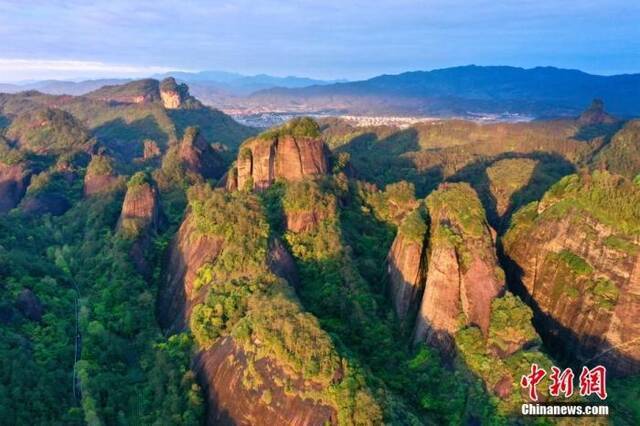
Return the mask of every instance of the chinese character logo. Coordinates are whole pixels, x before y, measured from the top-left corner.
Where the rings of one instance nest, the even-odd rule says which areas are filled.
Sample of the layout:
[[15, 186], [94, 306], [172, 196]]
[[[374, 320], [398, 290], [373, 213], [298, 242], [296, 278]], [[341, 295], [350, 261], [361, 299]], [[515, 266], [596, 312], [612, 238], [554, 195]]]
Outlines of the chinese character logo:
[[573, 380], [575, 376], [573, 372], [570, 368], [565, 368], [567, 369], [561, 371], [557, 366], [551, 366], [552, 373], [550, 376], [552, 383], [549, 387], [549, 393], [551, 396], [558, 397], [562, 393], [566, 399], [573, 394]]
[[534, 401], [538, 401], [537, 386], [546, 374], [546, 372], [544, 369], [540, 369], [537, 364], [533, 363], [531, 366], [531, 373], [527, 375], [523, 375], [521, 379], [521, 387], [529, 389], [529, 395], [530, 399]]
[[606, 383], [606, 367], [599, 365], [590, 370], [586, 367], [583, 367], [579, 380], [580, 384], [580, 396], [588, 396], [594, 394], [598, 396], [601, 400], [605, 400], [607, 398]]
[[[587, 396], [596, 395], [602, 400], [607, 399], [606, 382], [606, 367], [599, 365], [591, 369], [584, 366], [579, 377], [579, 392], [580, 396]], [[568, 398], [572, 396], [574, 392], [574, 382], [575, 374], [571, 368], [567, 368], [563, 370], [553, 365], [549, 377], [551, 383], [548, 388], [550, 396], [557, 397], [561, 396]], [[528, 389], [529, 397], [532, 401], [538, 401], [538, 395], [537, 386], [547, 374], [546, 370], [533, 363], [529, 374], [522, 376], [520, 383], [523, 388]]]

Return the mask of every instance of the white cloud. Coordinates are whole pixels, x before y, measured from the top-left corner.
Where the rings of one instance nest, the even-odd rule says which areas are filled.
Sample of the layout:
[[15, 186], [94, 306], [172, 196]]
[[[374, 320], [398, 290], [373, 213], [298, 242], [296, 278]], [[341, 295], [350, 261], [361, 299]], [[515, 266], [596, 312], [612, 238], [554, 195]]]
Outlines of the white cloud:
[[141, 77], [177, 70], [174, 68], [159, 66], [140, 66], [124, 64], [115, 64], [96, 61], [66, 60], [17, 59], [0, 58], [0, 81], [10, 82], [39, 79], [73, 79], [115, 77]]

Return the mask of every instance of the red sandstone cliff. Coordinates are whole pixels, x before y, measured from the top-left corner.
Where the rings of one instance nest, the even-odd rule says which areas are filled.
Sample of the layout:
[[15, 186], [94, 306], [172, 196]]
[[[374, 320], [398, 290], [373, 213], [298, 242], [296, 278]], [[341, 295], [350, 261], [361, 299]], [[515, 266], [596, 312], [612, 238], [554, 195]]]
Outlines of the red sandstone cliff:
[[[564, 179], [546, 195], [540, 203], [529, 206], [518, 214], [504, 240], [505, 253], [513, 263], [509, 271], [515, 280], [520, 281], [530, 303], [536, 311], [539, 331], [551, 346], [583, 362], [604, 364], [613, 372], [624, 374], [640, 372], [640, 325], [637, 320], [640, 309], [640, 237], [628, 233], [618, 226], [624, 221], [627, 225], [640, 223], [640, 216], [620, 217], [615, 221], [606, 224], [601, 218], [606, 210], [611, 218], [623, 212], [628, 202], [637, 203], [640, 198], [640, 189], [631, 183], [609, 174], [596, 172], [593, 176], [571, 176]], [[599, 191], [606, 191], [607, 197], [601, 200], [591, 195]], [[583, 196], [589, 200], [589, 204], [580, 204]]]
[[236, 163], [237, 171], [237, 182], [228, 184], [243, 189], [248, 186], [259, 190], [268, 188], [277, 178], [289, 181], [301, 181], [304, 177], [327, 174], [329, 168], [328, 149], [322, 140], [318, 138], [300, 137], [286, 135], [268, 139], [259, 137], [244, 144], [241, 149]]
[[199, 130], [195, 127], [191, 127], [186, 130], [179, 148], [179, 157], [187, 173], [200, 175], [206, 179], [219, 179], [224, 173], [224, 164], [222, 159], [206, 141]]
[[113, 190], [122, 182], [122, 179], [116, 175], [113, 169], [113, 160], [104, 155], [97, 155], [92, 157], [87, 169], [84, 179], [84, 195], [87, 197]]
[[471, 325], [478, 326], [486, 337], [491, 314], [491, 302], [504, 291], [504, 279], [498, 265], [491, 231], [486, 221], [485, 215], [477, 195], [468, 184], [444, 184], [427, 198], [427, 206], [431, 221], [429, 236], [429, 250], [425, 288], [415, 326], [414, 337], [416, 342], [425, 341], [441, 349], [444, 353], [452, 354], [454, 349], [453, 336], [462, 326]]
[[202, 107], [202, 104], [190, 95], [188, 86], [184, 83], [178, 84], [173, 77], [168, 77], [161, 81], [159, 85], [159, 94], [163, 104], [166, 109], [194, 108], [198, 107]]
[[[194, 368], [207, 396], [207, 425], [305, 425], [336, 424], [336, 414], [334, 408], [300, 395], [306, 392], [313, 392], [320, 385], [307, 381], [284, 369], [271, 357], [263, 357], [252, 361], [233, 337], [225, 337], [218, 340], [210, 347], [199, 352], [194, 361]], [[165, 285], [158, 300], [158, 313], [162, 327], [172, 331], [179, 331], [186, 327], [194, 307], [203, 300], [207, 293], [207, 287], [197, 289], [195, 285], [198, 270], [207, 263], [215, 263], [225, 248], [224, 239], [205, 235], [198, 231], [192, 214], [188, 214], [170, 247]], [[279, 241], [271, 241], [267, 256], [267, 265], [270, 271], [294, 284], [298, 281], [294, 260]], [[255, 374], [254, 370], [263, 380], [249, 387], [245, 382], [247, 375]], [[282, 382], [291, 384], [292, 393], [284, 391]]]
[[[426, 236], [427, 228], [423, 218], [419, 217], [414, 220], [423, 221], [417, 236], [407, 235], [401, 227], [393, 243], [387, 258], [390, 283], [390, 293], [398, 319], [412, 321], [414, 318], [408, 318], [408, 314], [415, 311], [421, 300], [426, 280], [426, 266], [427, 246]], [[414, 218], [407, 218], [405, 224]]]
[[[316, 384], [305, 382], [302, 378], [288, 373], [268, 358], [257, 360], [254, 368], [266, 380], [254, 389], [249, 389], [243, 385], [243, 379], [247, 371], [248, 365], [247, 355], [232, 339], [227, 337], [218, 342], [214, 346], [198, 355], [195, 361], [195, 367], [202, 383], [206, 383], [208, 406], [217, 408], [207, 413], [207, 425], [242, 425], [246, 426], [261, 425], [295, 425], [299, 426], [337, 424], [335, 411], [332, 407], [320, 404], [310, 399], [304, 399], [296, 395], [287, 395], [282, 387], [277, 385], [277, 381], [288, 381], [298, 391], [312, 392], [318, 388]], [[265, 402], [265, 394], [269, 395], [268, 403]]]
[[30, 172], [25, 168], [24, 164], [20, 164], [8, 165], [0, 162], [0, 213], [6, 212], [14, 208], [18, 205], [25, 193], [30, 179]]
[[130, 180], [117, 226], [118, 233], [133, 241], [130, 251], [131, 257], [137, 270], [146, 277], [150, 276], [151, 268], [148, 264], [146, 258], [152, 242], [153, 237], [159, 228], [161, 220], [161, 213], [159, 205], [158, 192], [153, 182], [149, 181], [144, 174], [136, 174]]

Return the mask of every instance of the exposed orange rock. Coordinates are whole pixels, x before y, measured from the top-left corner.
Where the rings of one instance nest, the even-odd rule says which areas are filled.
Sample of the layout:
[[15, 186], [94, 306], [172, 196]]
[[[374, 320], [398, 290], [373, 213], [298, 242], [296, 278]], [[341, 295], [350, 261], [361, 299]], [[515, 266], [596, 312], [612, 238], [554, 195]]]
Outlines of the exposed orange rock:
[[129, 186], [124, 200], [118, 225], [118, 229], [122, 231], [126, 227], [130, 224], [134, 226], [138, 231], [147, 230], [156, 231], [159, 223], [159, 206], [157, 190], [150, 182], [146, 182], [133, 186]]
[[179, 156], [187, 172], [200, 175], [206, 179], [216, 179], [221, 177], [224, 172], [224, 164], [222, 159], [206, 141], [199, 130], [195, 127], [191, 127], [186, 130], [179, 148]]
[[[297, 389], [311, 391], [318, 386], [289, 374], [266, 357], [255, 362], [255, 368], [266, 381], [252, 390], [243, 385], [243, 379], [247, 369], [247, 360], [244, 351], [234, 343], [233, 338], [223, 338], [209, 349], [199, 354], [196, 359], [195, 367], [201, 381], [207, 384], [208, 405], [211, 409], [207, 416], [207, 425], [300, 425], [314, 425], [337, 424], [337, 416], [333, 408], [316, 402], [312, 399], [303, 399], [298, 396], [287, 395], [281, 386], [277, 386], [274, 380], [282, 380], [286, 377]], [[268, 391], [271, 400], [266, 403], [262, 397]]]
[[286, 212], [285, 217], [286, 229], [295, 233], [306, 232], [316, 229], [320, 222], [326, 218], [326, 214], [322, 211], [310, 210], [312, 211], [300, 211]]
[[498, 265], [493, 238], [477, 194], [467, 183], [443, 185], [426, 199], [431, 222], [426, 284], [415, 326], [414, 337], [416, 342], [424, 341], [441, 349], [443, 353], [453, 355], [455, 347], [453, 337], [460, 328], [469, 325], [475, 325], [487, 336], [491, 312], [491, 304], [494, 299], [504, 292], [504, 278]]
[[393, 243], [388, 256], [388, 271], [390, 282], [391, 297], [393, 302], [396, 313], [401, 320], [406, 320], [409, 313], [419, 305], [426, 279], [426, 251], [424, 245], [425, 241], [415, 241], [399, 233]]
[[30, 180], [30, 173], [23, 164], [8, 165], [0, 162], [0, 213], [6, 212], [16, 207], [24, 195]]
[[188, 87], [185, 83], [178, 84], [173, 77], [168, 77], [161, 81], [159, 87], [159, 92], [162, 103], [166, 109], [177, 109], [187, 107], [200, 107], [202, 106], [199, 101], [190, 96]]
[[154, 158], [155, 158], [161, 155], [161, 153], [160, 149], [155, 141], [151, 140], [145, 140], [144, 142], [143, 157], [144, 160], [148, 160]]
[[84, 194], [86, 197], [114, 190], [119, 185], [122, 183], [122, 178], [116, 175], [113, 169], [113, 161], [108, 157], [104, 155], [95, 155], [92, 158], [84, 178]]
[[137, 270], [145, 276], [149, 277], [151, 273], [151, 267], [147, 264], [146, 256], [151, 245], [153, 236], [160, 226], [161, 216], [157, 189], [151, 181], [133, 182], [137, 175], [129, 183], [116, 230], [125, 237], [134, 240], [129, 253]]
[[85, 196], [90, 196], [101, 193], [110, 191], [118, 185], [122, 180], [118, 176], [114, 175], [94, 175], [86, 174], [84, 181], [84, 192]]
[[269, 139], [257, 138], [245, 143], [241, 149], [237, 161], [237, 187], [243, 189], [249, 185], [253, 189], [262, 190], [268, 188], [277, 178], [289, 181], [299, 181], [306, 177], [327, 174], [329, 166], [328, 150], [321, 138], [295, 137], [286, 135]]
[[206, 263], [212, 262], [221, 253], [224, 241], [220, 238], [197, 234], [192, 218], [188, 215], [181, 225], [170, 246], [168, 255], [165, 282], [158, 298], [158, 315], [161, 326], [169, 331], [179, 331], [184, 329], [188, 323], [192, 309], [197, 300], [193, 285], [196, 278], [197, 271]]
[[[514, 225], [504, 237], [505, 253], [513, 263], [509, 269], [512, 278], [521, 283], [527, 299], [534, 309], [539, 332], [551, 347], [575, 358], [582, 363], [606, 365], [611, 372], [625, 375], [640, 372], [640, 324], [637, 320], [640, 309], [640, 237], [625, 235], [619, 230], [598, 220], [587, 211], [580, 209], [570, 193], [565, 199], [547, 195], [538, 205], [531, 205], [516, 218]], [[565, 178], [579, 195], [595, 185], [614, 183], [609, 189], [611, 195], [605, 203], [613, 210], [618, 209], [613, 191], [624, 189], [624, 198], [628, 200], [640, 199], [640, 191], [630, 182], [625, 183], [617, 177], [596, 172], [594, 176], [572, 176]], [[570, 204], [575, 207], [560, 215], [553, 213], [559, 203]]]

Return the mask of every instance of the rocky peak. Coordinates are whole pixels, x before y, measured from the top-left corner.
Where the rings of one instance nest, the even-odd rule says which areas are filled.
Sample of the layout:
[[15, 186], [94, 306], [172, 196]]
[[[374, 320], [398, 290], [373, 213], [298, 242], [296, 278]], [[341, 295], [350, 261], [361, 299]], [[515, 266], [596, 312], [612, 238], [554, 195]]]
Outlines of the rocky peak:
[[200, 175], [206, 179], [218, 179], [223, 175], [224, 171], [223, 160], [219, 155], [204, 138], [198, 127], [189, 127], [186, 130], [179, 148], [179, 157], [187, 172]]
[[127, 184], [127, 192], [124, 200], [118, 225], [118, 231], [126, 235], [127, 237], [136, 238], [144, 232], [153, 231], [157, 230], [159, 223], [159, 209], [158, 194], [155, 185], [147, 174], [143, 172], [138, 172], [131, 178]]
[[161, 151], [158, 145], [154, 140], [146, 139], [143, 143], [143, 160], [149, 160], [161, 156]]
[[581, 125], [587, 126], [603, 124], [611, 124], [619, 121], [614, 117], [606, 112], [604, 108], [604, 102], [600, 99], [594, 99], [591, 104], [578, 118], [578, 123]]
[[130, 250], [130, 255], [136, 269], [144, 276], [148, 278], [151, 274], [151, 268], [147, 261], [147, 255], [152, 243], [152, 239], [160, 226], [162, 215], [160, 210], [158, 192], [155, 184], [145, 172], [138, 172], [127, 182], [127, 189], [116, 231], [123, 237], [133, 241]]
[[113, 190], [121, 181], [115, 172], [113, 160], [108, 156], [104, 154], [93, 155], [90, 161], [84, 178], [84, 192], [85, 196], [89, 196]]
[[299, 181], [306, 177], [326, 174], [329, 170], [329, 158], [328, 149], [321, 137], [317, 123], [309, 118], [295, 119], [279, 128], [268, 131], [245, 143], [241, 148], [236, 162], [237, 172], [237, 187], [241, 189], [255, 189], [262, 190], [267, 188], [277, 179], [289, 181]]
[[328, 220], [334, 220], [337, 216], [337, 198], [333, 193], [323, 190], [317, 181], [310, 179], [306, 179], [302, 181], [289, 182], [286, 187], [282, 202], [283, 206], [284, 220], [286, 230], [297, 234], [317, 230], [321, 222]]
[[443, 184], [427, 198], [426, 203], [431, 223], [429, 234], [429, 252], [426, 269], [426, 279], [425, 288], [415, 326], [414, 337], [416, 342], [424, 341], [439, 348], [445, 353], [453, 353], [453, 336], [464, 325], [476, 325], [486, 337], [488, 331], [492, 301], [504, 291], [504, 275], [498, 265], [492, 233], [487, 223], [484, 211], [476, 192], [466, 182], [456, 184]]
[[[256, 195], [240, 191], [231, 192], [202, 185], [189, 190], [189, 211], [170, 247], [165, 284], [161, 290], [158, 304], [160, 323], [169, 331], [180, 331], [189, 325], [199, 347], [193, 366], [206, 393], [207, 409], [207, 424], [233, 423], [248, 424], [268, 417], [271, 425], [303, 424], [337, 424], [335, 404], [324, 396], [329, 392], [340, 392], [340, 382], [346, 378], [332, 346], [331, 340], [308, 315], [300, 311], [285, 280], [296, 282], [295, 263], [281, 242], [269, 238], [269, 225]], [[303, 376], [300, 369], [286, 360], [280, 353], [296, 354], [301, 341], [310, 331], [314, 333], [308, 350], [322, 349], [314, 359], [321, 359], [321, 372]], [[219, 322], [213, 317], [223, 312], [211, 303], [227, 306], [223, 299], [231, 295], [239, 309], [228, 321]], [[247, 320], [268, 326], [253, 328], [245, 338], [233, 330], [236, 325], [247, 324]], [[290, 330], [295, 337], [291, 342], [276, 337], [282, 329]], [[268, 349], [267, 344], [285, 344], [283, 351]], [[248, 387], [246, 377], [257, 377]], [[317, 398], [305, 398], [312, 391]], [[343, 401], [346, 396], [340, 395], [338, 401]], [[219, 330], [212, 334], [212, 326]], [[268, 324], [279, 324], [273, 328]]]
[[161, 99], [163, 104], [166, 109], [178, 109], [180, 108], [202, 106], [199, 102], [189, 94], [189, 87], [184, 83], [178, 84], [173, 77], [168, 77], [161, 81], [159, 86]]

